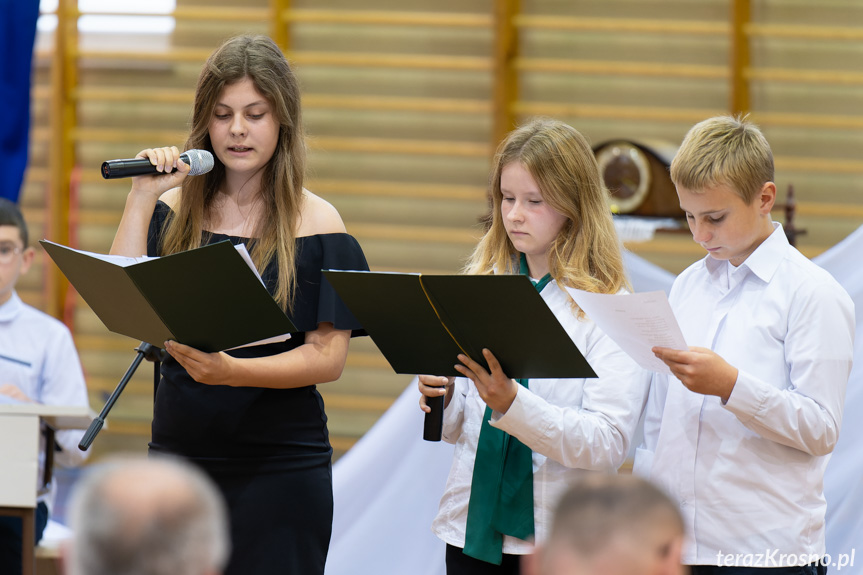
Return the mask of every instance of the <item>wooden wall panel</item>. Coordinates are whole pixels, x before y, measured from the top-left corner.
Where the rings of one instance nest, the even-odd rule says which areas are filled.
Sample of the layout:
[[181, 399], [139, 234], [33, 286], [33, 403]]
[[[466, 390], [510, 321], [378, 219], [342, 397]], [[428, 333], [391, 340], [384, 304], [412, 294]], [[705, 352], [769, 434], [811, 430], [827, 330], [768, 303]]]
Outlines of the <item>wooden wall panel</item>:
[[[175, 32], [163, 37], [135, 34], [69, 35], [69, 83], [55, 86], [50, 67], [55, 55], [52, 34], [39, 34], [34, 78], [32, 159], [21, 201], [36, 237], [52, 236], [52, 200], [72, 194], [68, 241], [86, 250], [108, 251], [128, 189], [128, 181], [103, 181], [97, 170], [104, 159], [134, 156], [143, 147], [184, 142], [195, 82], [203, 60], [224, 37], [243, 32], [270, 33], [280, 40], [300, 79], [310, 149], [308, 187], [337, 206], [350, 232], [361, 241], [372, 269], [456, 273], [478, 237], [477, 218], [486, 210], [485, 185], [493, 147], [510, 122], [539, 114], [567, 120], [596, 143], [618, 138], [679, 143], [691, 124], [744, 103], [775, 148], [780, 199], [793, 184], [798, 204], [796, 225], [807, 230], [797, 244], [811, 258], [836, 243], [863, 223], [863, 7], [855, 0], [499, 0], [369, 0], [360, 7], [352, 0], [251, 0], [239, 8], [231, 0], [179, 0]], [[354, 340], [343, 379], [323, 386], [337, 455], [351, 446], [411, 380], [393, 373], [369, 339]], [[70, 314], [88, 378], [93, 407], [99, 409], [131, 361], [138, 342], [109, 334], [83, 302], [72, 296]], [[152, 367], [145, 363], [115, 408], [94, 450], [145, 449], [151, 415]], [[627, 244], [630, 250], [675, 273], [704, 254], [685, 233], [661, 234], [649, 242]], [[53, 189], [52, 141], [73, 141], [73, 190]], [[51, 305], [49, 267], [37, 266], [21, 286], [26, 300], [47, 310]], [[72, 99], [71, 123], [51, 123], [58, 95]]]

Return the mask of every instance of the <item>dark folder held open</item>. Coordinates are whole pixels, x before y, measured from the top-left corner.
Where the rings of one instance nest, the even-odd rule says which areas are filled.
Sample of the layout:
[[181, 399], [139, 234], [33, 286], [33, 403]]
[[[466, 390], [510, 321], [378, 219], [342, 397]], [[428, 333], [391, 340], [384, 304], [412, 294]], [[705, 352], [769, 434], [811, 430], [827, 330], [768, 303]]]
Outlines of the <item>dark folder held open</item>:
[[597, 377], [593, 370], [526, 276], [516, 275], [432, 275], [324, 270], [325, 276], [397, 373], [460, 376], [454, 367], [458, 353], [464, 353], [488, 369], [481, 350], [488, 347], [500, 362], [505, 374], [513, 378], [568, 378]]
[[41, 244], [72, 285], [109, 330], [161, 348], [166, 340], [173, 340], [207, 352], [221, 351], [280, 336], [282, 340], [297, 329], [274, 300], [258, 277], [228, 240], [183, 252], [136, 262], [130, 258], [92, 254], [43, 240]]

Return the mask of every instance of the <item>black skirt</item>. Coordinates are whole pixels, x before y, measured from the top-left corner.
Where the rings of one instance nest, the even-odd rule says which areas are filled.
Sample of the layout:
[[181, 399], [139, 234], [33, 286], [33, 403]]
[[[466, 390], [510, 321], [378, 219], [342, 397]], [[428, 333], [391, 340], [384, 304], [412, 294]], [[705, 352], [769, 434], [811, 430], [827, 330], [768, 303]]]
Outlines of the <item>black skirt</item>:
[[[322, 575], [331, 535], [333, 508], [331, 450], [323, 401], [315, 386], [288, 389], [212, 386], [198, 383], [172, 358], [162, 363], [162, 376], [156, 395], [150, 452], [180, 455], [201, 467], [217, 483], [227, 503], [231, 522], [232, 552], [226, 575]], [[368, 270], [367, 264], [357, 241], [345, 233], [302, 237], [296, 239], [296, 289], [291, 319], [300, 331], [283, 343], [237, 349], [227, 352], [236, 357], [263, 357], [288, 351], [304, 343], [304, 334], [326, 321], [338, 329], [351, 330], [353, 335], [365, 335], [360, 326], [322, 276], [321, 269]], [[151, 223], [148, 252], [156, 256], [161, 226], [170, 211], [160, 201]], [[277, 271], [271, 264], [261, 276], [272, 293]], [[249, 240], [217, 234], [205, 234], [204, 244], [228, 239], [235, 243]]]

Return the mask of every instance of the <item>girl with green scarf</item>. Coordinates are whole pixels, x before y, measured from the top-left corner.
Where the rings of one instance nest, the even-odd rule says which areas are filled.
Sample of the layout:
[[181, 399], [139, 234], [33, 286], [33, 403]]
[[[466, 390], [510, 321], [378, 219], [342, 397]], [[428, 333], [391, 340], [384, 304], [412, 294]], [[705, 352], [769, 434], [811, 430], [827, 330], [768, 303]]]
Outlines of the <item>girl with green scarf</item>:
[[511, 132], [498, 148], [490, 181], [491, 210], [487, 230], [466, 266], [466, 274], [525, 273], [599, 377], [592, 379], [554, 379], [512, 380], [504, 374], [491, 350], [483, 350], [490, 372], [463, 354], [453, 359], [462, 378], [419, 376], [422, 410], [429, 412], [425, 397], [445, 397], [443, 439], [455, 445], [453, 464], [432, 531], [447, 544], [447, 575], [519, 573], [519, 556], [531, 552], [532, 542], [544, 540], [558, 499], [570, 483], [586, 472], [614, 473], [626, 458], [648, 391], [645, 373], [590, 321], [566, 292], [564, 285], [596, 293], [619, 293], [627, 288], [622, 255], [609, 208], [608, 195], [589, 144], [577, 130], [561, 122], [539, 118]]

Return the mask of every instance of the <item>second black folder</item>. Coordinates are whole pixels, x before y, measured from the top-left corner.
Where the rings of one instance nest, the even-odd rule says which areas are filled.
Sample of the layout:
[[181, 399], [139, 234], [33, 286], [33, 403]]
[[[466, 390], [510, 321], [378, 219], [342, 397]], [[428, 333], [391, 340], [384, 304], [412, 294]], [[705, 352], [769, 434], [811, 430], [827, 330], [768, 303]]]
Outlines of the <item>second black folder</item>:
[[325, 270], [324, 274], [397, 373], [460, 376], [454, 367], [459, 353], [465, 353], [487, 368], [481, 350], [486, 347], [493, 352], [507, 376], [514, 378], [569, 378], [596, 377], [595, 373], [527, 277], [516, 275], [430, 275], [377, 272], [352, 272]]

